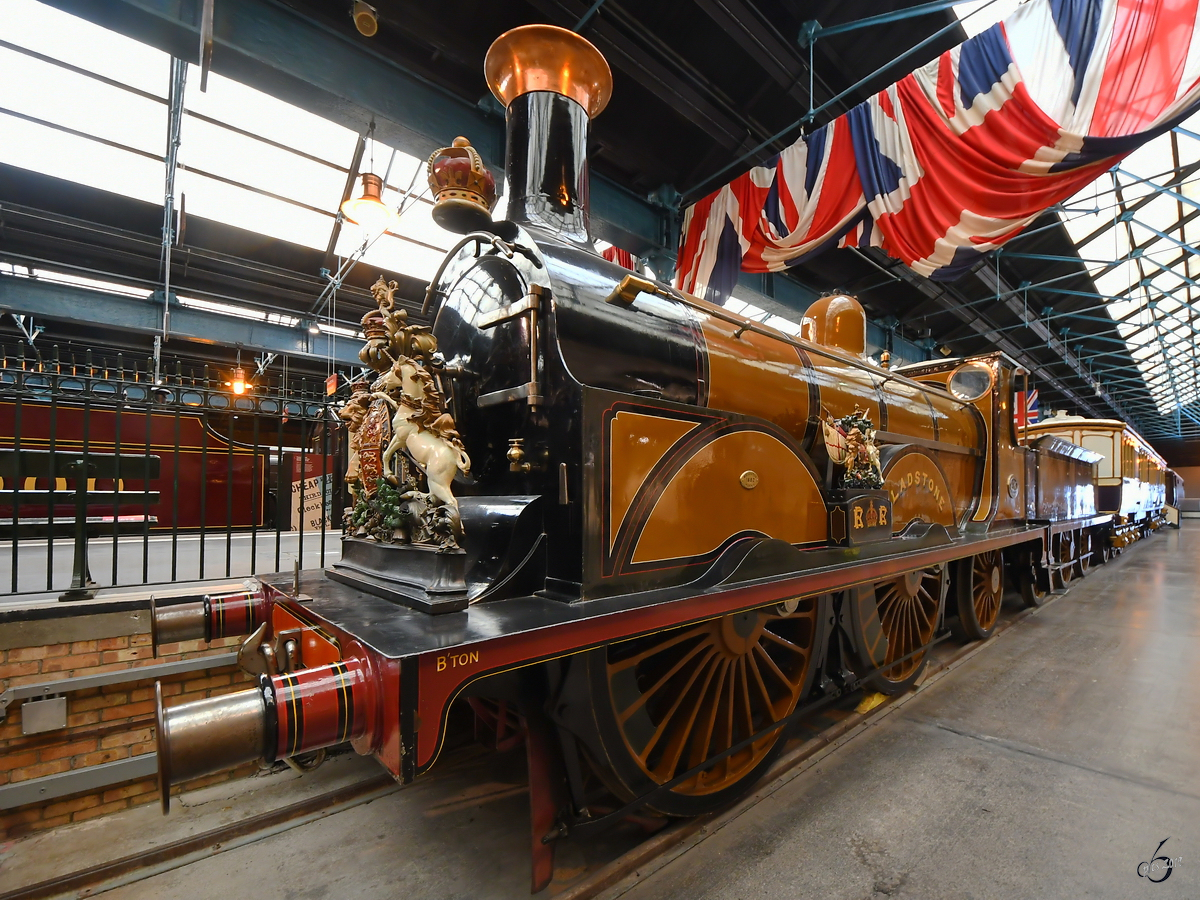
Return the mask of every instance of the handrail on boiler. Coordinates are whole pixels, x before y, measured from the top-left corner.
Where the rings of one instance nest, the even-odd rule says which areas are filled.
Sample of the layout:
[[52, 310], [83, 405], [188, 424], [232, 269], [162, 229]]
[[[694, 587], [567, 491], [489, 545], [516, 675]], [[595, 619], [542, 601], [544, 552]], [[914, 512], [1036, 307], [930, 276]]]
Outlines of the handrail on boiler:
[[[846, 363], [884, 381], [899, 380], [926, 393], [930, 390], [927, 385], [883, 369], [876, 369], [850, 356], [840, 354], [814, 343], [798, 341], [782, 332], [767, 329], [750, 320], [703, 302], [677, 289], [667, 289], [655, 282], [632, 274], [624, 276], [616, 288], [605, 298], [605, 303], [631, 305], [639, 293], [653, 294], [674, 300], [688, 307], [739, 327], [733, 336], [738, 339], [747, 330], [779, 341], [801, 350], [817, 354], [839, 363]], [[963, 400], [946, 391], [944, 396], [964, 408], [973, 408], [973, 404]]]

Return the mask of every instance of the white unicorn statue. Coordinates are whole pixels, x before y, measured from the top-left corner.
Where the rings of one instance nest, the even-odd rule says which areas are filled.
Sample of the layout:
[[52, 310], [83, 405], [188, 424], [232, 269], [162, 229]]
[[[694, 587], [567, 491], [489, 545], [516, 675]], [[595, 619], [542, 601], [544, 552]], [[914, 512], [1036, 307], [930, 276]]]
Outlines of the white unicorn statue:
[[[372, 385], [372, 396], [388, 404], [394, 411], [391, 426], [391, 438], [382, 455], [382, 467], [388, 481], [396, 486], [400, 480], [393, 470], [394, 457], [402, 448], [426, 476], [429, 492], [422, 498], [431, 505], [445, 507], [450, 514], [455, 534], [462, 533], [458, 503], [452, 492], [451, 483], [457, 470], [469, 473], [470, 461], [451, 416], [445, 411], [441, 396], [426, 369], [409, 357], [401, 355]], [[413, 500], [417, 492], [405, 492], [400, 500]]]

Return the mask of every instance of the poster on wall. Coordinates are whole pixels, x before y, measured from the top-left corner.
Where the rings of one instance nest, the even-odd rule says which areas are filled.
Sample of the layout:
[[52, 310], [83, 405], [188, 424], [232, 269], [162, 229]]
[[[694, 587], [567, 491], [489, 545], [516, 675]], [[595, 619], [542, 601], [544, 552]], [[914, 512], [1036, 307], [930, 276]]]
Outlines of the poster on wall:
[[[333, 456], [306, 455], [302, 460], [300, 455], [294, 453], [291, 457], [292, 478], [291, 491], [291, 530], [317, 531], [333, 526], [334, 509], [333, 480], [335, 461]], [[322, 517], [323, 510], [325, 514], [324, 523]]]

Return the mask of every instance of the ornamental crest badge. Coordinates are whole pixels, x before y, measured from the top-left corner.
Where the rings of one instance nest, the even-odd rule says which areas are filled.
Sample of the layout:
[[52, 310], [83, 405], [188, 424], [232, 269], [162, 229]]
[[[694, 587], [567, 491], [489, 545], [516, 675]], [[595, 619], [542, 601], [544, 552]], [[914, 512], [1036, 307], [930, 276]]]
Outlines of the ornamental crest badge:
[[470, 461], [437, 379], [443, 363], [429, 326], [407, 325], [407, 311], [395, 308], [396, 281], [385, 283], [381, 277], [371, 288], [377, 307], [364, 315], [361, 322], [365, 341], [358, 358], [377, 375], [372, 381], [356, 381], [351, 396], [339, 412], [349, 434], [349, 460], [346, 477], [353, 499], [344, 523], [347, 534], [386, 543], [428, 544], [447, 551], [458, 550], [462, 529], [458, 503], [451, 488], [456, 472], [470, 473]]
[[852, 414], [835, 419], [826, 409], [822, 425], [826, 449], [832, 461], [836, 464], [844, 466], [840, 487], [855, 489], [876, 489], [882, 487], [883, 483], [878, 449], [875, 442], [876, 430], [866, 411], [856, 406]]

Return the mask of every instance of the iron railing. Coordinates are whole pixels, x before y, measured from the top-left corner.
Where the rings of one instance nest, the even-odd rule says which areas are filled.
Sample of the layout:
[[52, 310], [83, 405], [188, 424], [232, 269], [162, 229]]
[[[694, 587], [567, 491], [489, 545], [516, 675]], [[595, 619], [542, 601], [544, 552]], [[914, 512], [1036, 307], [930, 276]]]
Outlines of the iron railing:
[[[345, 448], [335, 401], [316, 380], [259, 378], [245, 393], [235, 394], [223, 376], [205, 366], [189, 369], [177, 360], [155, 368], [153, 359], [132, 361], [120, 354], [65, 353], [43, 346], [36, 358], [23, 346], [0, 348], [0, 448], [153, 455], [161, 459], [160, 477], [143, 481], [118, 477], [89, 484], [89, 520], [93, 525], [89, 551], [92, 574], [103, 584], [128, 586], [290, 570], [296, 558], [305, 567], [323, 566], [337, 558]], [[0, 518], [0, 591], [22, 594], [64, 590], [71, 580], [72, 546], [54, 522], [74, 521], [74, 507], [46, 502], [48, 489], [66, 489], [65, 478], [32, 478], [18, 472], [10, 488], [28, 490], [35, 501], [5, 493]], [[114, 496], [107, 506], [94, 501], [109, 490]], [[129, 503], [131, 493], [142, 492], [142, 502]]]

